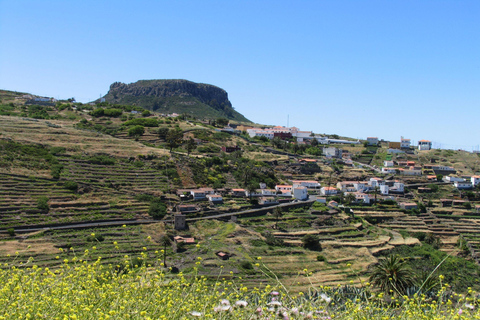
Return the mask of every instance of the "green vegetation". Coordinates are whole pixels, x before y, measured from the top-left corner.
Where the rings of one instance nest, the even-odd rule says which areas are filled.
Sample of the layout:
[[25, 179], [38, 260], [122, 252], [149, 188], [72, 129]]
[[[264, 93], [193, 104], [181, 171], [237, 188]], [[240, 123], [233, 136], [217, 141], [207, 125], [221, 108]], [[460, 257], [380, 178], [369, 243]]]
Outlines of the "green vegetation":
[[380, 259], [378, 264], [374, 265], [372, 272], [370, 276], [370, 281], [382, 291], [388, 294], [403, 295], [407, 292], [407, 289], [413, 286], [414, 282], [413, 273], [405, 261], [396, 255], [392, 255], [382, 259]]
[[37, 207], [38, 209], [43, 211], [48, 212], [50, 208], [49, 207], [48, 203], [49, 199], [47, 197], [43, 196], [39, 198], [37, 202]]

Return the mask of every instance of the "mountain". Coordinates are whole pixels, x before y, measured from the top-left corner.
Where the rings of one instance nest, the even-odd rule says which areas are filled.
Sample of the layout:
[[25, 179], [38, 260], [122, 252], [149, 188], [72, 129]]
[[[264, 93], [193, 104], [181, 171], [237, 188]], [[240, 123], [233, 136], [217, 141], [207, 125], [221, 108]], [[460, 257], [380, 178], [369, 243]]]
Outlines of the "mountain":
[[197, 83], [185, 80], [141, 80], [134, 83], [127, 84], [119, 82], [112, 83], [109, 91], [104, 97], [107, 102], [119, 104], [124, 104], [141, 106], [149, 110], [164, 113], [170, 113], [175, 112], [180, 114], [185, 113], [201, 118], [216, 118], [223, 117], [233, 120], [247, 122], [251, 122], [232, 107], [231, 103], [228, 99], [228, 95], [226, 91], [218, 87], [209, 84]]

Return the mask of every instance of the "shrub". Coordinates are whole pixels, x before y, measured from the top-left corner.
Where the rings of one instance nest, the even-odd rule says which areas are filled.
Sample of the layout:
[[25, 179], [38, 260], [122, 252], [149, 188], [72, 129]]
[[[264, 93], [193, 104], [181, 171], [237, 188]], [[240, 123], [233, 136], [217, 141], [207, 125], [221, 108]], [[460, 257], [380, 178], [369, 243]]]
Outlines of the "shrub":
[[6, 230], [8, 231], [6, 232], [10, 235], [8, 236], [14, 237], [16, 233], [15, 232], [14, 228], [10, 228]]
[[248, 270], [252, 270], [254, 269], [252, 263], [250, 261], [244, 260], [240, 262], [240, 266], [244, 269]]
[[151, 217], [155, 219], [161, 219], [165, 216], [167, 211], [166, 209], [166, 205], [162, 202], [158, 201], [155, 201], [150, 204], [149, 210], [148, 212]]
[[145, 133], [145, 129], [144, 126], [138, 125], [136, 125], [134, 126], [128, 130], [128, 135], [130, 136], [137, 137], [141, 136]]
[[78, 183], [74, 181], [66, 181], [64, 184], [64, 186], [65, 188], [70, 190], [73, 191], [77, 191], [78, 187]]
[[321, 251], [322, 250], [319, 240], [320, 242], [319, 236], [317, 235], [312, 234], [308, 234], [301, 238], [301, 240], [304, 248], [311, 250], [317, 251]]
[[278, 246], [282, 247], [285, 246], [284, 240], [282, 239], [277, 238], [274, 236], [269, 232], [268, 232], [264, 234], [265, 238], [266, 238], [265, 241], [266, 244], [272, 246]]
[[93, 156], [87, 159], [88, 163], [90, 163], [102, 165], [113, 165], [116, 163], [116, 159], [106, 155], [95, 155], [97, 156]]
[[316, 259], [318, 259], [316, 260], [321, 262], [324, 261], [326, 262], [327, 261], [325, 257], [322, 255], [318, 255]]
[[55, 164], [57, 165], [52, 165], [51, 170], [51, 174], [52, 178], [58, 180], [60, 177], [63, 170], [63, 166], [59, 164]]
[[48, 212], [49, 211], [49, 207], [48, 203], [49, 199], [47, 197], [43, 196], [44, 197], [40, 197], [37, 201], [37, 207], [40, 211], [41, 210]]

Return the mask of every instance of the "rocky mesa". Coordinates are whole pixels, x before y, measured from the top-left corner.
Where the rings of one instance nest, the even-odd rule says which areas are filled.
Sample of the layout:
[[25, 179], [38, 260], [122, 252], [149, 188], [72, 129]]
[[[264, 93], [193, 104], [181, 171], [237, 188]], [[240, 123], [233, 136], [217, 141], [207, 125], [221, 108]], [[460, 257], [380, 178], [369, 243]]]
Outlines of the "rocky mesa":
[[185, 113], [200, 118], [214, 118], [223, 117], [233, 120], [245, 122], [250, 121], [233, 108], [226, 91], [218, 87], [209, 84], [197, 83], [186, 80], [141, 80], [134, 83], [127, 84], [119, 82], [112, 83], [109, 91], [104, 97], [106, 101], [112, 103], [142, 106], [146, 109], [162, 113], [176, 113], [181, 114]]

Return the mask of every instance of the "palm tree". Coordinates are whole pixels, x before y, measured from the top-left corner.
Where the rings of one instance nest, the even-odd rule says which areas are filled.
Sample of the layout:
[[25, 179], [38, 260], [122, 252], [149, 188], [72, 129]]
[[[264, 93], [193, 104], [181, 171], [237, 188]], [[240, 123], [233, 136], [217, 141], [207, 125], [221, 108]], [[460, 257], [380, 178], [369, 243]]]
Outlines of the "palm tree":
[[160, 240], [160, 244], [164, 246], [163, 258], [163, 262], [165, 268], [166, 266], [166, 254], [167, 246], [171, 245], [171, 241], [169, 237], [166, 234], [162, 236]]
[[414, 285], [414, 278], [413, 273], [407, 264], [405, 260], [401, 259], [398, 255], [392, 255], [382, 259], [375, 265], [369, 279], [370, 283], [371, 282], [381, 290], [387, 293], [394, 292], [400, 295], [405, 294], [406, 290]]

